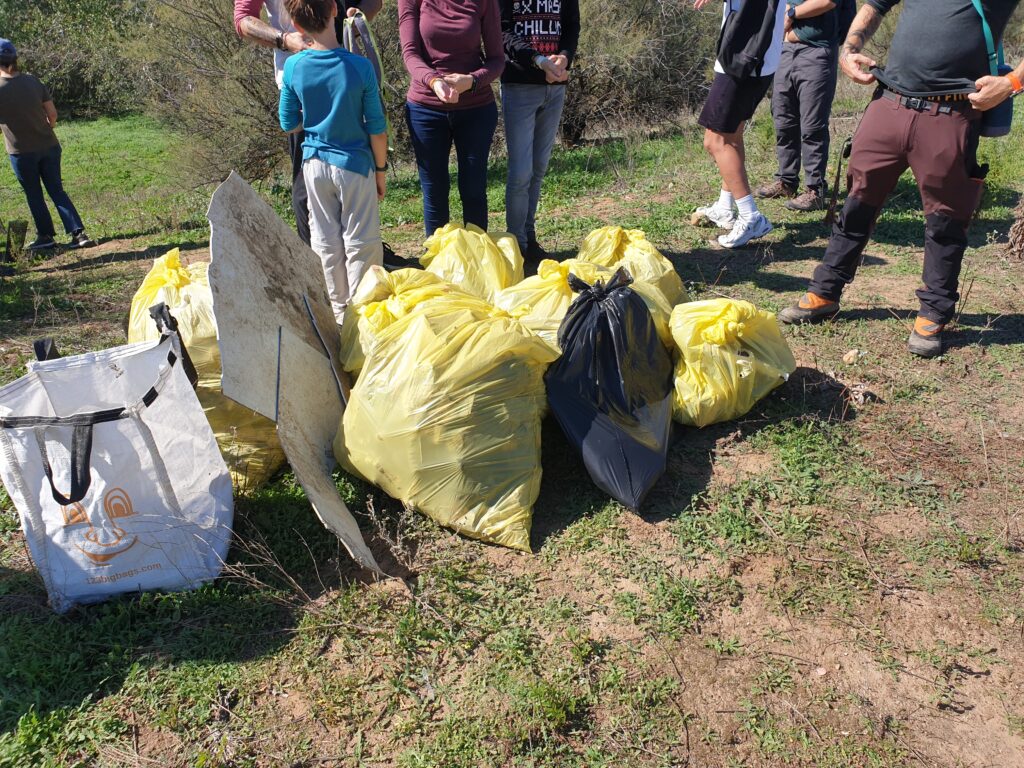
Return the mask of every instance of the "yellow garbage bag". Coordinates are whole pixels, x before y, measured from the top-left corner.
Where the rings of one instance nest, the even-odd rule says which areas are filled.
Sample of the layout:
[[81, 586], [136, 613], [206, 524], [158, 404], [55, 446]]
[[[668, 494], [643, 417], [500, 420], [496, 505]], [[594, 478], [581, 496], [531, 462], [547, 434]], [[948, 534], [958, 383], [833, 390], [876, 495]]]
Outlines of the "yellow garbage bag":
[[583, 240], [577, 259], [597, 264], [610, 269], [625, 267], [634, 280], [632, 287], [644, 300], [652, 314], [659, 336], [667, 346], [672, 347], [672, 337], [669, 322], [672, 308], [689, 299], [682, 281], [671, 262], [652, 245], [641, 230], [629, 230], [616, 226], [606, 226], [593, 231]]
[[722, 298], [681, 304], [671, 314], [671, 328], [678, 354], [675, 375], [675, 391], [673, 401], [673, 417], [681, 423], [700, 427], [740, 417], [748, 412], [755, 403], [784, 382], [796, 367], [795, 359], [780, 330], [774, 314], [757, 308], [749, 302]]
[[558, 350], [558, 330], [569, 307], [576, 295], [568, 284], [568, 274], [573, 274], [591, 285], [600, 279], [607, 280], [613, 275], [613, 271], [589, 262], [571, 259], [562, 262], [546, 259], [540, 262], [536, 275], [527, 278], [499, 292], [494, 300], [496, 306], [516, 316], [521, 323]]
[[429, 299], [381, 330], [353, 389], [333, 449], [341, 465], [440, 523], [470, 537], [529, 552], [530, 523], [541, 480], [540, 452], [541, 420], [546, 403], [544, 372], [558, 352], [514, 319], [477, 298], [452, 296]]
[[522, 280], [524, 276], [523, 261], [516, 239], [504, 232], [490, 235], [474, 225], [462, 226], [448, 224], [438, 230], [424, 242], [426, 253], [419, 259], [425, 269], [467, 292], [492, 302], [499, 291]]
[[196, 391], [229, 469], [237, 490], [251, 489], [265, 482], [285, 461], [274, 422], [222, 395], [220, 382], [221, 370], [216, 324], [212, 306], [212, 295], [207, 276], [208, 262], [200, 262], [185, 266], [181, 264], [179, 249], [174, 249], [156, 260], [133, 297], [129, 314], [128, 341], [132, 343], [159, 339], [159, 333], [148, 313], [150, 306], [164, 302], [178, 322], [180, 335], [199, 376]]
[[411, 268], [389, 272], [381, 266], [372, 266], [364, 275], [347, 308], [341, 331], [341, 351], [340, 362], [345, 370], [357, 374], [362, 368], [367, 351], [372, 348], [379, 333], [397, 319], [406, 315], [421, 303], [440, 296], [456, 295], [466, 297], [471, 296], [429, 271]]

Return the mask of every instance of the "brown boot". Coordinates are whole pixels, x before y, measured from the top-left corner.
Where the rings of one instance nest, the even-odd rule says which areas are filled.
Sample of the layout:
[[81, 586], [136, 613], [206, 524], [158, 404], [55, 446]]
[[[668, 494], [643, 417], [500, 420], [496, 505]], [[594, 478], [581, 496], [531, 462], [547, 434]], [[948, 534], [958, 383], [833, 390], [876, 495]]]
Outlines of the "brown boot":
[[826, 207], [826, 196], [824, 187], [817, 188], [808, 188], [805, 192], [794, 198], [789, 200], [785, 204], [785, 208], [796, 211], [809, 211], [824, 210]]
[[768, 199], [777, 198], [793, 198], [797, 193], [797, 188], [787, 184], [780, 180], [776, 179], [755, 189], [753, 193], [756, 198]]
[[777, 314], [778, 320], [786, 324], [820, 323], [833, 318], [839, 311], [839, 302], [829, 300], [808, 291], [797, 303], [785, 308]]
[[934, 322], [918, 315], [915, 320], [914, 328], [908, 340], [908, 348], [910, 352], [918, 356], [928, 358], [939, 356], [943, 351], [943, 333], [946, 325]]

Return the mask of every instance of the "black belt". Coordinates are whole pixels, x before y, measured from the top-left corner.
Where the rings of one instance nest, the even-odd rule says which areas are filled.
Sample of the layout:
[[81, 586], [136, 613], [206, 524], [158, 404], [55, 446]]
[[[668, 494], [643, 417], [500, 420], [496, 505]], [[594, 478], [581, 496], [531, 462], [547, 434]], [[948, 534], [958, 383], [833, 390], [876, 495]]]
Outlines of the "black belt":
[[967, 94], [961, 94], [939, 95], [932, 98], [908, 97], [884, 87], [879, 89], [881, 97], [893, 101], [909, 109], [921, 112], [935, 112], [941, 114], [947, 114], [955, 111], [960, 112], [972, 110], [973, 106], [967, 98]]

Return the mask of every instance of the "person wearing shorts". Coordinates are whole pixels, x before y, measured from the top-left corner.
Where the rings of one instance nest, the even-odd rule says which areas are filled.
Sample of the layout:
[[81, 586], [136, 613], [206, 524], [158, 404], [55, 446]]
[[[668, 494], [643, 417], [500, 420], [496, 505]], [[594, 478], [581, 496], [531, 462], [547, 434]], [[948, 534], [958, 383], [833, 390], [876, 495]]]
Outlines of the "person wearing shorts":
[[[698, 119], [698, 124], [705, 128], [704, 146], [717, 165], [722, 183], [719, 199], [710, 205], [698, 207], [694, 221], [707, 222], [730, 231], [718, 237], [719, 244], [727, 248], [737, 248], [770, 232], [773, 226], [756, 207], [745, 168], [743, 129], [770, 88], [781, 54], [786, 4], [769, 0], [723, 0], [723, 30], [745, 3], [764, 5], [766, 12], [774, 10], [775, 24], [762, 33], [762, 38], [723, 34], [715, 67], [715, 75], [707, 99]], [[738, 43], [745, 40], [756, 52], [756, 62], [749, 73], [741, 76], [728, 72], [722, 60], [732, 61], [736, 51], [722, 49]], [[695, 9], [703, 8], [710, 0], [695, 0]]]

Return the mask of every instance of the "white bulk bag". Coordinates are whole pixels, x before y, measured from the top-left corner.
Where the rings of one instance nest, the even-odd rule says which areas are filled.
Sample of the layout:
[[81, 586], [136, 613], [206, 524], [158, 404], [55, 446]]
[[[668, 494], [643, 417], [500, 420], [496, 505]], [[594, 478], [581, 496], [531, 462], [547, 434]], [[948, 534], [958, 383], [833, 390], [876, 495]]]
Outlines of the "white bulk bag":
[[208, 423], [185, 372], [177, 336], [171, 333], [156, 343], [146, 342], [71, 357], [28, 363], [29, 374], [0, 389], [0, 476], [19, 513], [31, 555], [43, 579], [53, 608], [62, 613], [78, 603], [98, 602], [115, 594], [146, 590], [179, 590], [192, 588], [219, 575], [230, 541], [233, 507], [231, 480]]

